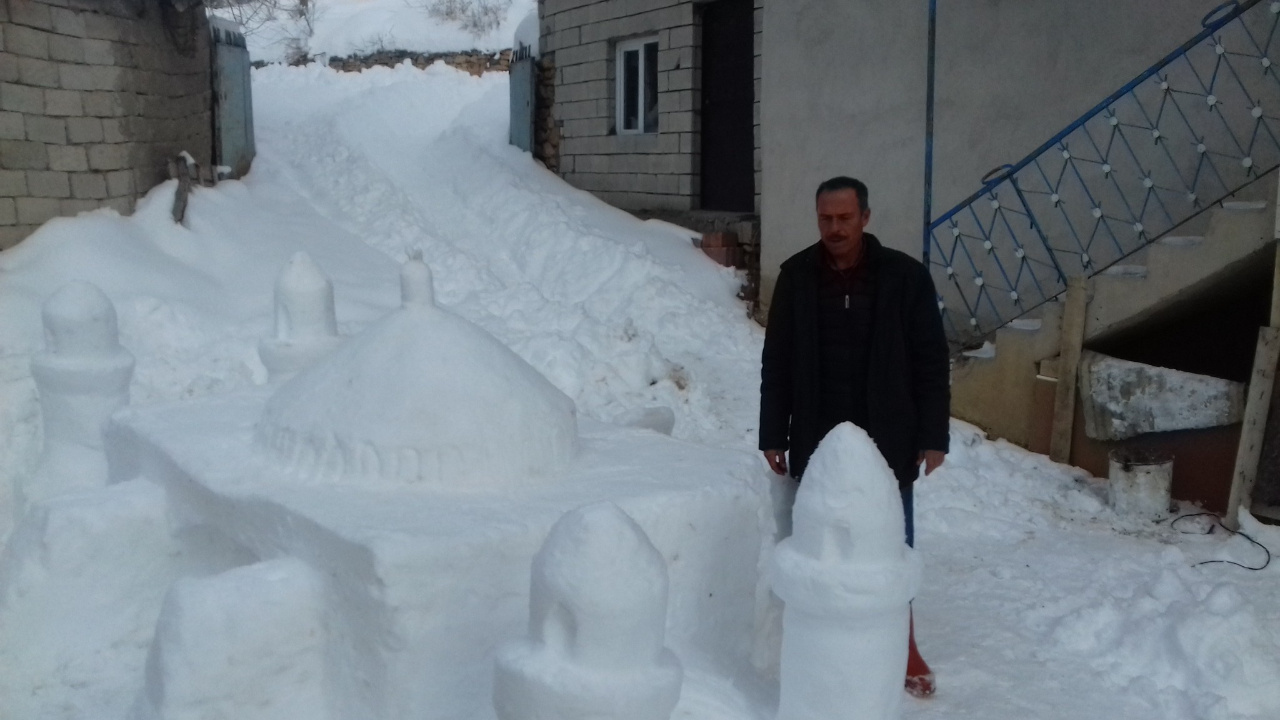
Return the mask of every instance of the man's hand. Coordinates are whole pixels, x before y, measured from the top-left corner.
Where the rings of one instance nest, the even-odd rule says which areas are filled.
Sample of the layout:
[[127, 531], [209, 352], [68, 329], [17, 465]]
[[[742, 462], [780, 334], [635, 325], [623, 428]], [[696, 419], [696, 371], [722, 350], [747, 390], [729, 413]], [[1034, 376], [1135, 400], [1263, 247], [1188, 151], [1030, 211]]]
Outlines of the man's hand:
[[770, 467], [776, 474], [786, 476], [788, 471], [785, 451], [781, 450], [764, 450], [763, 454]]
[[925, 468], [926, 477], [944, 463], [946, 453], [935, 450], [926, 450], [920, 452], [916, 464], [918, 468], [923, 461]]

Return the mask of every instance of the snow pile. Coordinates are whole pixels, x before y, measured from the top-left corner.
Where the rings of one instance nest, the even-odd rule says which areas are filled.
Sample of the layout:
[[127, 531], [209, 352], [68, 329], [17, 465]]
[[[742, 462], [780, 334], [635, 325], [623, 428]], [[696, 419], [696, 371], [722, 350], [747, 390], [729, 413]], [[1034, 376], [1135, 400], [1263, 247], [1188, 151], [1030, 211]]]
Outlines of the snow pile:
[[[518, 25], [530, 12], [536, 12], [536, 0], [509, 0], [507, 8], [492, 0], [481, 0], [487, 5], [494, 6], [498, 20], [496, 25], [476, 32], [468, 28], [465, 17], [453, 20], [434, 16], [428, 11], [434, 0], [311, 0], [314, 7], [310, 21], [279, 13], [269, 21], [245, 27], [251, 59], [271, 62], [287, 61], [300, 52], [310, 55], [348, 56], [369, 54], [384, 50], [402, 50], [428, 52], [471, 50], [494, 51], [510, 48]], [[214, 11], [230, 18], [230, 11]]]
[[[1062, 466], [1003, 442], [987, 442], [974, 427], [953, 421], [951, 452], [942, 470], [917, 483], [917, 547], [925, 557], [926, 581], [915, 603], [917, 635], [940, 680], [939, 697], [952, 709], [983, 706], [987, 717], [1016, 717], [1027, 697], [1058, 697], [1063, 707], [1036, 712], [1046, 718], [1105, 717], [1190, 719], [1271, 718], [1280, 712], [1274, 679], [1280, 676], [1280, 567], [1275, 563], [1260, 573], [1221, 563], [1197, 565], [1203, 561], [1221, 559], [1260, 566], [1265, 554], [1245, 539], [1196, 525], [1199, 519], [1157, 523], [1118, 515], [1103, 502], [1105, 485], [1077, 469]], [[1244, 530], [1273, 550], [1280, 547], [1280, 529], [1247, 522]], [[973, 649], [974, 635], [958, 626], [982, 625], [984, 650]], [[944, 717], [922, 706], [912, 717]], [[1089, 687], [1087, 696], [1070, 690]]]

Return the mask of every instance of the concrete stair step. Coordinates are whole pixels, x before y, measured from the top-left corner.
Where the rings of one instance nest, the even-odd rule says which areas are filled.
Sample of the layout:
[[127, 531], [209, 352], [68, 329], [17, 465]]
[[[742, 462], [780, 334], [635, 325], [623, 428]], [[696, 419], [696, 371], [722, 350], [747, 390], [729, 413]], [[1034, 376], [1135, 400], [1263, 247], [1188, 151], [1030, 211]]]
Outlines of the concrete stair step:
[[1111, 276], [1136, 279], [1143, 279], [1147, 277], [1148, 268], [1144, 265], [1124, 264], [1119, 264], [1110, 266], [1100, 274]]
[[969, 358], [980, 359], [994, 359], [997, 354], [995, 344], [990, 341], [984, 341], [982, 347], [970, 350], [963, 351], [962, 355]]
[[1203, 235], [1167, 235], [1156, 241], [1157, 244], [1172, 247], [1191, 247], [1199, 245], [1204, 242], [1205, 238]]
[[1224, 201], [1220, 204], [1222, 209], [1231, 212], [1255, 212], [1267, 209], [1269, 202], [1258, 200], [1256, 201], [1234, 200], [1232, 201]]

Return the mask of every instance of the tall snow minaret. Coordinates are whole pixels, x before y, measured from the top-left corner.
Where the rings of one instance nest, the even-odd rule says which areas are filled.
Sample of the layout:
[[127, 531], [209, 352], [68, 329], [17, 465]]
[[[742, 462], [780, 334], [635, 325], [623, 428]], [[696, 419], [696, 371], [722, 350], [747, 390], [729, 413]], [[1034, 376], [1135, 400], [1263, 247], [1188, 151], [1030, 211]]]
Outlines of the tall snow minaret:
[[274, 336], [259, 341], [259, 356], [267, 370], [271, 381], [286, 379], [330, 352], [342, 342], [337, 330], [333, 284], [306, 252], [297, 252], [280, 272], [275, 288], [275, 319]]
[[683, 678], [683, 668], [673, 653], [664, 647], [668, 594], [666, 561], [635, 522], [613, 503], [603, 502], [570, 511], [558, 521], [532, 563], [529, 639], [508, 644], [499, 650], [494, 681], [494, 705], [500, 720], [600, 720], [668, 720], [678, 700]]
[[20, 517], [30, 502], [77, 490], [105, 487], [109, 475], [102, 431], [113, 413], [128, 404], [130, 383], [135, 365], [135, 357], [119, 344], [117, 315], [113, 304], [99, 288], [86, 282], [73, 282], [61, 288], [44, 303], [42, 312], [46, 349], [32, 358], [31, 371], [39, 392], [44, 434], [44, 451], [35, 473], [18, 485], [14, 512]]
[[908, 650], [909, 603], [918, 588], [921, 576], [920, 560], [905, 542], [904, 512], [896, 478], [869, 436], [850, 422], [837, 426], [824, 438], [813, 455], [799, 489], [793, 513], [794, 534], [779, 544], [774, 559], [774, 591], [785, 602], [781, 667], [781, 693], [778, 720], [893, 720], [899, 717]]

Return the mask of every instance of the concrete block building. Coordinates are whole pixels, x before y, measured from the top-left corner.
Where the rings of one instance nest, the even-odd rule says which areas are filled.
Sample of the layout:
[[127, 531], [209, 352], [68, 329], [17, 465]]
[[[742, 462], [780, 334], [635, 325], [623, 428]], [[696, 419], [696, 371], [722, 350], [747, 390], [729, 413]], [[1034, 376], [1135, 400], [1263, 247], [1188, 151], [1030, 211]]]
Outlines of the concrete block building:
[[553, 121], [559, 134], [558, 167], [563, 179], [623, 209], [679, 217], [694, 210], [754, 216], [759, 201], [759, 136], [760, 38], [764, 0], [540, 0], [540, 42], [544, 67], [554, 67]]
[[104, 206], [131, 213], [135, 200], [167, 176], [167, 159], [186, 150], [202, 165], [210, 162], [213, 145], [210, 33], [203, 2], [186, 0], [0, 0], [0, 249], [11, 247], [47, 220]]

